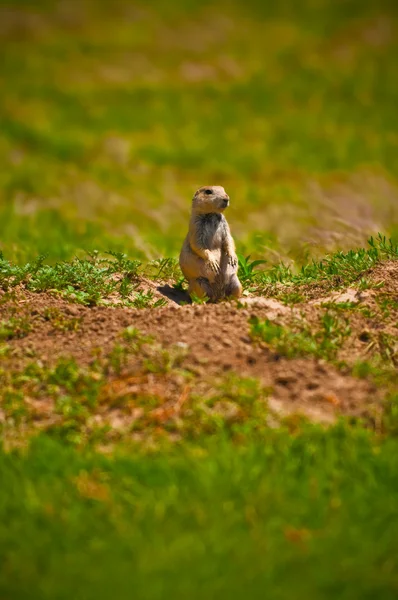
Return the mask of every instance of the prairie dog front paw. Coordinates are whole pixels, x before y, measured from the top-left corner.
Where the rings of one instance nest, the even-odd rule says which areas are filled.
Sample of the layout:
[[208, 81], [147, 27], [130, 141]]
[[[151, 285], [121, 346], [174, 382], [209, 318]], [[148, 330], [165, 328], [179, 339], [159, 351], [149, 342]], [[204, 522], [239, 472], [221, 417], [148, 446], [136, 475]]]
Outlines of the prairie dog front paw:
[[236, 268], [238, 265], [238, 260], [236, 255], [229, 255], [228, 258], [228, 265], [234, 268]]
[[216, 260], [213, 258], [209, 258], [206, 264], [206, 265], [210, 271], [211, 271], [216, 275], [220, 273], [220, 263]]

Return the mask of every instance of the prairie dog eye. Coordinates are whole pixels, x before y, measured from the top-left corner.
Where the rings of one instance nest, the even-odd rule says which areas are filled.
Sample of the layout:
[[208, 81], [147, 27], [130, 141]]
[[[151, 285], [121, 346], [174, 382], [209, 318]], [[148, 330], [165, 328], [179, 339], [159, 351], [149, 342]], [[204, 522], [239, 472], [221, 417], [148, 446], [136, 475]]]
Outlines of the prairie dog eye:
[[213, 190], [207, 189], [205, 190], [205, 194], [210, 195], [214, 192], [211, 191]]

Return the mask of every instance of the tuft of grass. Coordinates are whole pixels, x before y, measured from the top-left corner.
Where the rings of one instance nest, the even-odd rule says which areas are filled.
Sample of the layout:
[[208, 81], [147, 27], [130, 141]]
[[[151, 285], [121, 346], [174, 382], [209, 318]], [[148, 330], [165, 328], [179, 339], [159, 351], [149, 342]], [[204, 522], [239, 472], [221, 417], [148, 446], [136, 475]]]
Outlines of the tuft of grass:
[[49, 321], [54, 328], [61, 331], [79, 331], [81, 319], [77, 317], [68, 317], [57, 308], [46, 308], [43, 315], [45, 320]]
[[258, 266], [266, 264], [267, 261], [258, 259], [259, 260], [249, 260], [251, 259], [250, 255], [245, 257], [244, 255], [238, 254], [239, 273], [239, 277], [244, 289], [250, 289], [250, 286], [254, 281], [259, 272], [256, 269]]
[[145, 292], [138, 289], [141, 261], [128, 259], [125, 253], [111, 251], [107, 253], [112, 258], [101, 258], [97, 251], [90, 254], [89, 258], [83, 259], [76, 257], [71, 261], [58, 263], [54, 265], [46, 264], [44, 256], [39, 257], [33, 262], [20, 266], [11, 264], [0, 253], [0, 289], [9, 290], [19, 285], [23, 285], [28, 290], [39, 293], [43, 292], [58, 293], [67, 299], [77, 303], [90, 306], [102, 303], [114, 294], [118, 296], [121, 305], [137, 308], [155, 308], [167, 304], [164, 299], [155, 299], [152, 291]]
[[31, 330], [31, 325], [28, 319], [24, 317], [11, 317], [7, 319], [0, 320], [0, 341], [6, 341], [15, 338], [21, 338], [26, 336]]
[[379, 355], [378, 359], [372, 361], [366, 360], [360, 360], [355, 363], [352, 369], [352, 374], [357, 377], [362, 378], [370, 378], [376, 385], [386, 387], [386, 386], [395, 389], [398, 385], [398, 374], [397, 369], [387, 362], [383, 361]]
[[[78, 303], [89, 305], [97, 304], [114, 292], [120, 291], [122, 297], [126, 296], [132, 286], [126, 286], [126, 282], [136, 277], [141, 263], [127, 259], [126, 255], [122, 253], [110, 253], [114, 259], [99, 258], [98, 253], [94, 253], [87, 259], [74, 258], [71, 262], [63, 262], [52, 265], [46, 264], [44, 256], [39, 257], [36, 261], [20, 266], [11, 264], [0, 255], [0, 286], [4, 291], [22, 284], [29, 290], [35, 292], [50, 292], [59, 293], [63, 296]], [[113, 275], [120, 274], [121, 282]]]
[[378, 343], [380, 355], [383, 361], [387, 363], [396, 368], [398, 367], [398, 336], [390, 334], [386, 332], [381, 331], [378, 336]]
[[142, 309], [145, 308], [158, 308], [166, 305], [167, 303], [166, 299], [160, 298], [154, 301], [154, 293], [151, 291], [146, 292], [139, 291], [135, 292], [133, 300], [129, 300], [128, 302], [125, 302], [125, 305], [130, 307]]
[[[340, 251], [327, 256], [320, 261], [313, 261], [303, 266], [298, 273], [293, 273], [290, 267], [283, 264], [276, 265], [269, 270], [253, 274], [253, 280], [256, 284], [256, 292], [269, 291], [269, 286], [277, 284], [288, 284], [297, 286], [319, 282], [327, 283], [330, 288], [337, 288], [346, 287], [355, 281], [366, 281], [363, 275], [371, 268], [383, 260], [390, 259], [398, 259], [398, 246], [392, 239], [388, 239], [380, 233], [375, 238], [370, 237], [368, 241], [368, 248], [361, 248], [344, 252]], [[362, 289], [369, 286], [368, 282], [362, 284]], [[287, 290], [282, 290], [282, 295]], [[276, 291], [273, 286], [272, 291]]]
[[270, 346], [279, 353], [290, 358], [310, 355], [332, 361], [336, 359], [338, 352], [345, 340], [352, 333], [348, 321], [328, 311], [319, 318], [319, 327], [313, 331], [305, 322], [297, 321], [294, 328], [284, 327], [268, 320], [260, 321], [257, 316], [250, 319], [251, 329], [251, 335], [254, 340], [261, 340]]
[[398, 378], [397, 371], [395, 371], [395, 386], [394, 391], [389, 394], [386, 399], [385, 404], [385, 410], [383, 414], [382, 421], [383, 430], [391, 436], [398, 437], [398, 395], [396, 391], [398, 384]]
[[181, 277], [181, 272], [178, 259], [170, 257], [166, 258], [162, 258], [150, 261], [145, 268], [145, 274], [147, 274], [151, 277], [155, 279], [164, 279], [179, 280]]
[[394, 296], [383, 294], [379, 294], [375, 299], [381, 311], [384, 318], [388, 318], [394, 311], [398, 311], [398, 299]]
[[209, 297], [207, 296], [199, 297], [196, 293], [192, 293], [190, 296], [191, 300], [193, 304], [203, 305], [205, 304], [209, 301]]

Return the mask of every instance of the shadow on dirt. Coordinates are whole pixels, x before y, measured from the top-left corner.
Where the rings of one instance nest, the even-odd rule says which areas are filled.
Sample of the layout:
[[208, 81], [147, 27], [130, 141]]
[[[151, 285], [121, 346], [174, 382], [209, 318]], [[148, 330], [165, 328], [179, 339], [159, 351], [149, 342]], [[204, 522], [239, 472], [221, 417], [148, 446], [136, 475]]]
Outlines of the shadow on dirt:
[[189, 295], [186, 291], [180, 290], [174, 288], [169, 285], [157, 286], [157, 290], [163, 295], [172, 301], [179, 305], [186, 304], [192, 304], [192, 301]]

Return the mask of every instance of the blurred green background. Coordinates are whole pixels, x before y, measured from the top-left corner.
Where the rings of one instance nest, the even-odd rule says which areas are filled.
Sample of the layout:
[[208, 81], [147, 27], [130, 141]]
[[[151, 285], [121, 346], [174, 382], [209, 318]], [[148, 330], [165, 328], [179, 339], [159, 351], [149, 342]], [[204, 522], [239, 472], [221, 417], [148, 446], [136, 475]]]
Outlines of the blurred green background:
[[0, 65], [0, 248], [8, 259], [22, 262], [46, 252], [53, 261], [94, 250], [124, 250], [134, 257], [150, 259], [177, 254], [185, 234], [192, 195], [200, 185], [223, 184], [232, 198], [228, 216], [239, 250], [274, 262], [280, 259], [301, 262], [326, 251], [360, 245], [376, 231], [398, 236], [398, 26], [396, 2], [384, 0], [370, 2], [323, 0], [246, 1], [158, 0], [150, 2], [52, 1], [25, 2], [0, 2], [0, 31], [2, 58]]

